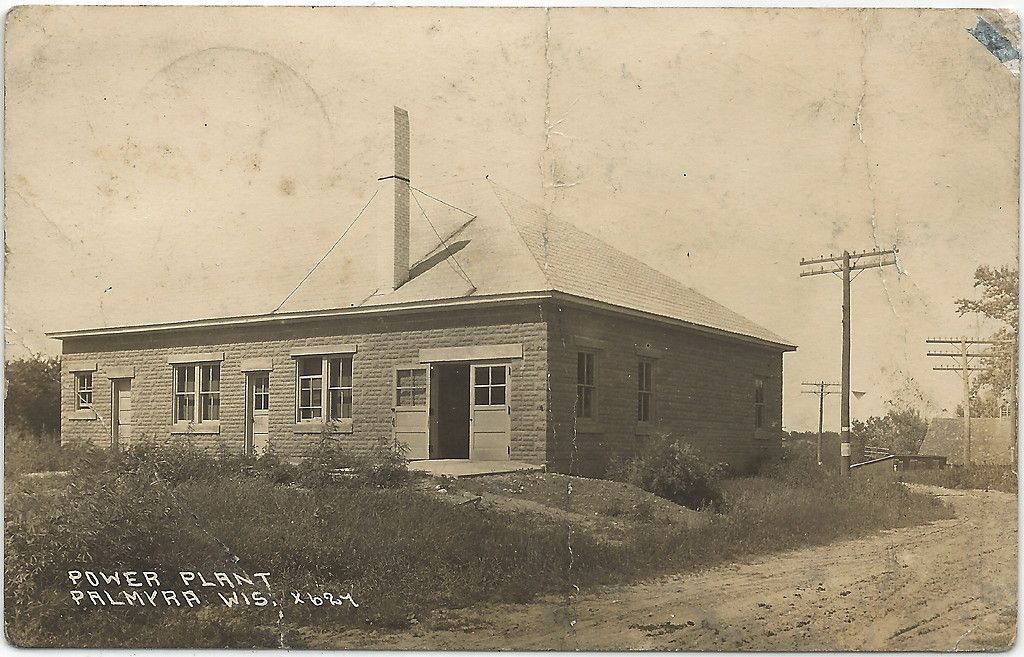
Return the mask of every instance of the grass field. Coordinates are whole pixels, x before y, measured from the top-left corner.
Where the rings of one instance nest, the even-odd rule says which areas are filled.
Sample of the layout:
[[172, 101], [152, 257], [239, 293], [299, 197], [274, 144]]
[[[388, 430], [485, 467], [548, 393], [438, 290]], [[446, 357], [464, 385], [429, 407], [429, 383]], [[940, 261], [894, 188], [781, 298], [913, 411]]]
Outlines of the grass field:
[[[700, 568], [753, 555], [947, 517], [950, 511], [933, 498], [909, 492], [904, 486], [834, 480], [792, 464], [758, 476], [725, 480], [722, 513], [690, 511], [623, 484], [550, 475], [498, 477], [432, 485], [413, 480], [386, 489], [358, 483], [295, 485], [277, 469], [233, 461], [219, 463], [197, 457], [121, 457], [56, 455], [51, 469], [72, 472], [38, 475], [9, 470], [5, 492], [5, 594], [8, 638], [18, 646], [199, 647], [302, 647], [302, 627], [316, 626], [397, 629], [443, 622], [443, 610], [489, 601], [524, 602], [538, 595]], [[227, 607], [206, 595], [200, 608], [77, 606], [70, 600], [69, 569], [87, 570], [269, 572], [270, 594], [280, 605]], [[294, 604], [292, 593], [348, 595], [360, 606]], [[454, 492], [525, 501], [521, 504], [460, 503]], [[457, 489], [439, 494], [438, 486]]]

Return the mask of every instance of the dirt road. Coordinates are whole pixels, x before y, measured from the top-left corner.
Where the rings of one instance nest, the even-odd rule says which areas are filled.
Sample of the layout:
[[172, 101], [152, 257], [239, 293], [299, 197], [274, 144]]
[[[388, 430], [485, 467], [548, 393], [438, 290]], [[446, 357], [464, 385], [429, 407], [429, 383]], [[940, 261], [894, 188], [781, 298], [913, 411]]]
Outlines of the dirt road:
[[754, 561], [623, 587], [609, 588], [571, 598], [550, 598], [529, 605], [496, 605], [460, 611], [450, 618], [452, 630], [332, 637], [330, 643], [382, 648], [563, 650], [592, 649], [701, 650], [969, 650], [1006, 648], [1013, 642], [1016, 630], [1016, 497], [1004, 493], [929, 489], [955, 505], [955, 519], [880, 533], [867, 538], [789, 552]]

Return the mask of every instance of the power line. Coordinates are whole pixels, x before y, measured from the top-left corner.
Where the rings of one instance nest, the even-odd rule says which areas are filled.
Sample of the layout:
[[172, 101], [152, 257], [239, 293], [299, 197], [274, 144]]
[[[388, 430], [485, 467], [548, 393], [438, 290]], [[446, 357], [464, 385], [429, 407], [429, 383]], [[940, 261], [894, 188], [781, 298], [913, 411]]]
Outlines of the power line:
[[321, 257], [292, 290], [271, 312], [271, 314], [276, 313], [294, 294], [326, 259], [341, 242], [376, 197], [380, 190], [379, 184], [377, 189], [340, 236], [322, 257]]

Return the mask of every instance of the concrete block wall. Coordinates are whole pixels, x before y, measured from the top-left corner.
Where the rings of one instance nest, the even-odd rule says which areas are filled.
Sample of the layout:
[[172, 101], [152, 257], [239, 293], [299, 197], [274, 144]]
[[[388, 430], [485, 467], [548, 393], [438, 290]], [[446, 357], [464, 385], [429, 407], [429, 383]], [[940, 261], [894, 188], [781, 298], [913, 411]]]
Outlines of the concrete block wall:
[[[691, 329], [565, 304], [552, 307], [549, 317], [550, 406], [548, 459], [554, 468], [599, 475], [610, 457], [630, 455], [649, 434], [663, 430], [688, 439], [714, 462], [724, 462], [739, 472], [749, 470], [765, 455], [781, 446], [782, 418], [782, 351], [715, 336]], [[582, 349], [596, 352], [597, 416], [593, 421], [575, 420], [577, 353]], [[654, 404], [652, 422], [637, 423], [637, 369], [640, 356], [654, 361]], [[765, 378], [765, 410], [764, 430], [754, 430], [754, 376]]]
[[[61, 442], [84, 440], [97, 445], [110, 445], [111, 386], [107, 375], [113, 367], [133, 366], [135, 372], [132, 391], [134, 439], [161, 443], [185, 438], [206, 449], [240, 452], [244, 444], [245, 381], [241, 360], [271, 357], [269, 430], [271, 447], [282, 456], [299, 457], [322, 439], [320, 434], [295, 433], [295, 364], [289, 353], [295, 347], [355, 342], [358, 350], [353, 359], [353, 419], [351, 433], [335, 435], [341, 445], [357, 453], [392, 435], [393, 371], [396, 366], [417, 364], [419, 348], [522, 343], [524, 358], [511, 361], [510, 397], [512, 418], [511, 459], [542, 464], [546, 456], [547, 372], [547, 332], [540, 307], [527, 305], [477, 310], [448, 310], [414, 314], [358, 317], [261, 325], [181, 330], [159, 333], [68, 339], [63, 344]], [[172, 367], [168, 363], [169, 356], [224, 351], [221, 367], [220, 433], [172, 436]], [[95, 360], [94, 407], [98, 418], [89, 420], [74, 419], [74, 377], [68, 363]]]

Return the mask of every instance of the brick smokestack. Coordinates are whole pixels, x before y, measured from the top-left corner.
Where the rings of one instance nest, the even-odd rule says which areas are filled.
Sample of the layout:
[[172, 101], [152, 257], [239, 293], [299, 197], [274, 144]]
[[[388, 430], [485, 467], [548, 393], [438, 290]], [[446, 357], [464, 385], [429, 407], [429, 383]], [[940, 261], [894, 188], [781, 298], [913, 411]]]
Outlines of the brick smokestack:
[[394, 111], [394, 205], [393, 249], [393, 270], [392, 289], [396, 290], [409, 279], [410, 261], [410, 131], [408, 111], [395, 106]]

